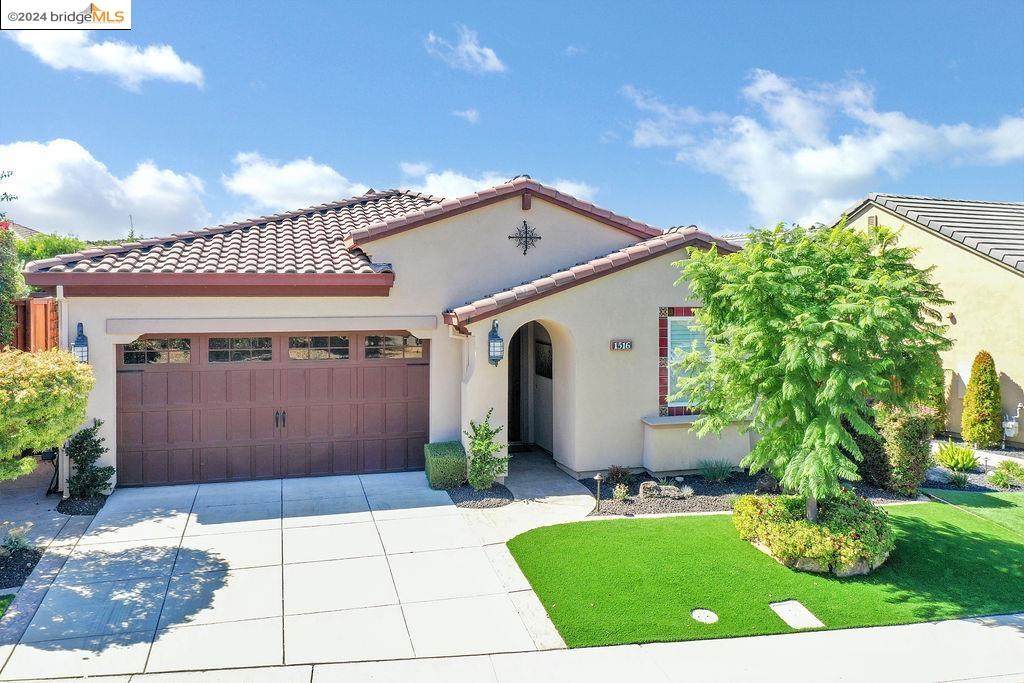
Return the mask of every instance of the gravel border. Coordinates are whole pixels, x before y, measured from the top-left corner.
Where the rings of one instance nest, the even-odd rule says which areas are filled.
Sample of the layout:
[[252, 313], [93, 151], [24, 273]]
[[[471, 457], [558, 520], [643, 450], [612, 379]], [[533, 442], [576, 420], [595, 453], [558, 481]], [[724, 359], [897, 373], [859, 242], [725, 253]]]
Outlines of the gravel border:
[[936, 466], [929, 470], [928, 477], [921, 487], [941, 490], [990, 493], [997, 492], [1017, 492], [1024, 491], [1024, 486], [1015, 486], [1009, 489], [1002, 489], [992, 484], [987, 474], [997, 468], [991, 466], [987, 469], [981, 468], [975, 471], [967, 472], [968, 485], [964, 487], [958, 487], [951, 484], [944, 478], [953, 472], [942, 466]]
[[[639, 487], [645, 481], [659, 481], [647, 473], [635, 474], [630, 485], [630, 494], [625, 501], [614, 500], [611, 496], [613, 487], [604, 482], [602, 483], [600, 512], [596, 508], [587, 516], [632, 516], [656, 514], [698, 512], [721, 512], [730, 511], [735, 497], [755, 492], [757, 480], [760, 475], [754, 476], [744, 473], [736, 472], [727, 482], [709, 482], [699, 475], [685, 476], [682, 484], [691, 487], [695, 494], [687, 499], [664, 498], [639, 498]], [[907, 497], [870, 486], [861, 482], [845, 482], [860, 495], [877, 504], [914, 501], [916, 497]], [[591, 478], [579, 480], [596, 497], [597, 483]], [[677, 484], [674, 477], [669, 477], [669, 484]]]
[[36, 548], [16, 550], [12, 552], [6, 551], [0, 551], [0, 589], [14, 588], [22, 586], [42, 556], [42, 551]]
[[479, 491], [468, 485], [464, 485], [446, 490], [457, 507], [482, 509], [503, 507], [512, 503], [515, 499], [510, 490], [501, 484], [495, 483], [490, 489]]
[[62, 514], [72, 516], [88, 516], [95, 515], [105, 504], [107, 496], [100, 495], [94, 498], [69, 498], [60, 500], [55, 509]]

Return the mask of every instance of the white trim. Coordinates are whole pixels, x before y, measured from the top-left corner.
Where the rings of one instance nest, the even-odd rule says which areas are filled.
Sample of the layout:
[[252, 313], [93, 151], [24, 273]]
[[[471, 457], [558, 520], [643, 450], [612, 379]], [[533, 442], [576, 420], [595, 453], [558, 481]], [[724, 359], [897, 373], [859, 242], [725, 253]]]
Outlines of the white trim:
[[380, 330], [432, 330], [438, 327], [438, 316], [378, 316], [243, 318], [140, 318], [108, 319], [106, 323], [106, 333], [113, 335], [123, 334], [212, 333], [282, 332], [300, 331], [304, 332]]

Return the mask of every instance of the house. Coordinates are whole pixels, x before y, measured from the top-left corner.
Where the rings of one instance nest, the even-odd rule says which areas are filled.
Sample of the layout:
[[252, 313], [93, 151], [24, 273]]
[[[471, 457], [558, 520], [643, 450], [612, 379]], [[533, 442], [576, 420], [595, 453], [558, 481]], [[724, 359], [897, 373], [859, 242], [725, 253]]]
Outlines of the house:
[[455, 200], [398, 190], [375, 191], [343, 201], [217, 227], [88, 251], [27, 264], [26, 281], [54, 292], [62, 304], [63, 339], [71, 342], [81, 324], [97, 380], [88, 407], [90, 417], [101, 419], [120, 486], [420, 469], [424, 442], [460, 439], [470, 420], [481, 420], [489, 409], [511, 443], [544, 450], [572, 475], [588, 475], [616, 464], [662, 473], [690, 470], [709, 456], [738, 462], [750, 449], [750, 436], [737, 430], [699, 441], [688, 430], [694, 418], [685, 402], [669, 400], [673, 370], [666, 361], [674, 349], [700, 339], [689, 327], [696, 306], [671, 263], [686, 258], [686, 247], [738, 249], [693, 227], [659, 230], [523, 178]]
[[16, 223], [12, 221], [8, 221], [9, 227], [13, 232], [16, 239], [27, 239], [37, 234], [41, 234], [38, 231], [23, 225]]
[[1024, 411], [1017, 411], [1018, 404], [1024, 401], [1024, 238], [1024, 203], [962, 200], [887, 194], [871, 194], [846, 212], [849, 227], [861, 228], [871, 225], [887, 225], [901, 230], [899, 244], [917, 249], [916, 261], [919, 267], [935, 267], [933, 277], [952, 304], [943, 311], [949, 327], [947, 334], [954, 343], [953, 348], [941, 356], [946, 370], [949, 414], [948, 429], [955, 432], [959, 431], [966, 387], [974, 357], [983, 348], [991, 353], [999, 375], [1004, 413], [1014, 417], [1018, 425], [1017, 436], [1007, 440], [1024, 446]]

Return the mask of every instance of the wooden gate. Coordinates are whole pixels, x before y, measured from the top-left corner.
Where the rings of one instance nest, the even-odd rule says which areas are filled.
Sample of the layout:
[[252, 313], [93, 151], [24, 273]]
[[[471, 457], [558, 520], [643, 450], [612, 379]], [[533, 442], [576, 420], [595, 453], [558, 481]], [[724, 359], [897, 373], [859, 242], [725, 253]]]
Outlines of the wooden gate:
[[12, 301], [16, 311], [16, 322], [11, 347], [20, 350], [31, 352], [48, 350], [59, 346], [57, 303], [54, 298], [26, 298]]

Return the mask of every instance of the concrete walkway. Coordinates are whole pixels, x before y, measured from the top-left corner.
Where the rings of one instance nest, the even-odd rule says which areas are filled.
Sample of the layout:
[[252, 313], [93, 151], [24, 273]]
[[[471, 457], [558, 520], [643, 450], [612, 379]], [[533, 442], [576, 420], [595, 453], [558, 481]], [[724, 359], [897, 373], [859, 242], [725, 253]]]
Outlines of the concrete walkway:
[[0, 643], [0, 680], [264, 666], [288, 664], [439, 657], [566, 647], [503, 542], [528, 528], [582, 518], [593, 505], [586, 489], [543, 460], [523, 458], [509, 478], [509, 486], [525, 499], [496, 510], [457, 509], [446, 492], [429, 490], [422, 472], [116, 490], [81, 538], [71, 539], [60, 562], [46, 577], [41, 603], [23, 618], [17, 637], [9, 627], [6, 644]]

